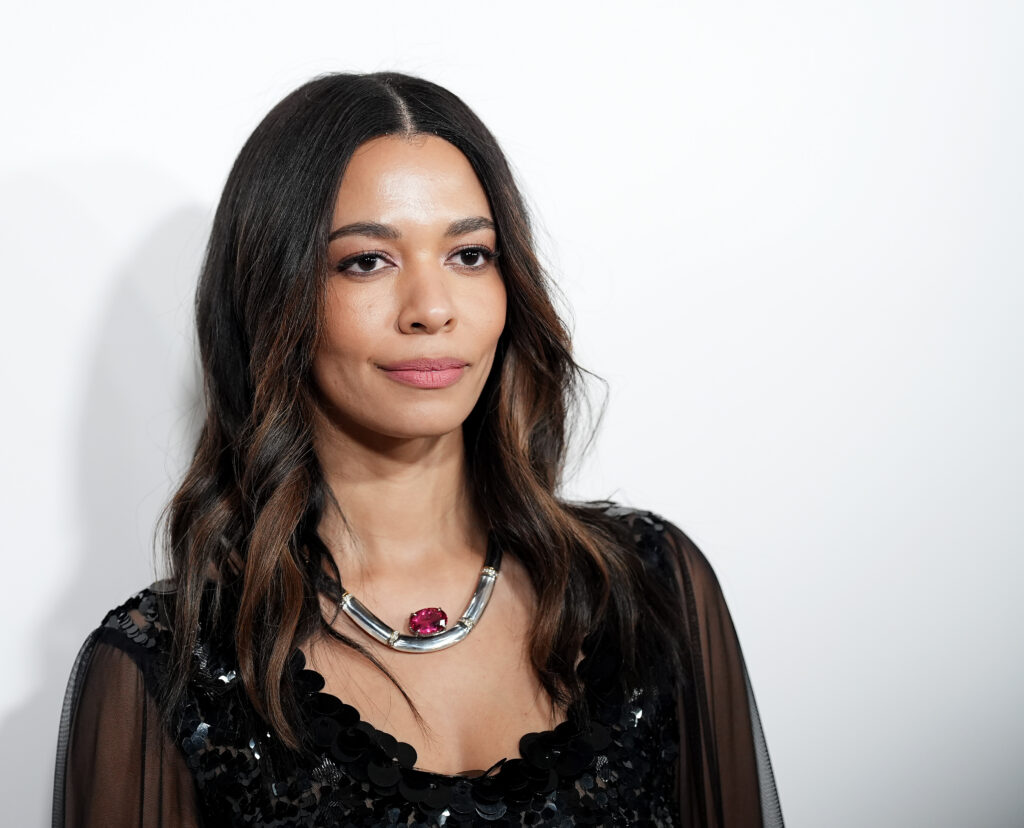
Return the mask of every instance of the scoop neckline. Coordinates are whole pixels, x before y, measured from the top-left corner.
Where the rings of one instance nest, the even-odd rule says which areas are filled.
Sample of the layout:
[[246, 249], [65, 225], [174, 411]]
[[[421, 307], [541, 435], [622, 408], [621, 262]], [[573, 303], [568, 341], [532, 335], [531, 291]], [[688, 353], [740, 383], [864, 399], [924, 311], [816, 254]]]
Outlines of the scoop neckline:
[[[482, 780], [497, 780], [511, 768], [523, 763], [536, 764], [526, 753], [533, 753], [531, 746], [538, 742], [553, 741], [569, 741], [579, 737], [592, 738], [596, 727], [607, 731], [607, 726], [589, 714], [586, 718], [588, 726], [583, 729], [576, 724], [580, 707], [586, 705], [586, 698], [573, 701], [566, 710], [567, 719], [552, 728], [524, 733], [517, 741], [518, 757], [502, 757], [485, 770], [475, 769], [454, 774], [448, 774], [415, 766], [415, 760], [403, 762], [401, 754], [407, 759], [410, 752], [418, 759], [416, 748], [364, 719], [359, 709], [332, 693], [323, 691], [327, 681], [319, 671], [309, 665], [305, 655], [297, 646], [291, 655], [292, 676], [306, 687], [299, 703], [311, 718], [327, 716], [336, 721], [348, 721], [347, 727], [368, 731], [374, 746], [395, 759], [403, 778], [411, 774], [430, 781], [453, 786], [463, 783], [477, 784]], [[319, 696], [332, 701], [323, 702], [330, 709], [333, 700], [341, 709], [332, 713], [316, 712], [313, 708]], [[585, 695], [590, 691], [584, 679]], [[577, 675], [583, 677], [577, 664]], [[322, 754], [325, 748], [317, 746]], [[594, 758], [591, 754], [586, 765]], [[525, 739], [528, 748], [522, 747]], [[598, 742], [603, 743], [605, 739], [599, 738]]]

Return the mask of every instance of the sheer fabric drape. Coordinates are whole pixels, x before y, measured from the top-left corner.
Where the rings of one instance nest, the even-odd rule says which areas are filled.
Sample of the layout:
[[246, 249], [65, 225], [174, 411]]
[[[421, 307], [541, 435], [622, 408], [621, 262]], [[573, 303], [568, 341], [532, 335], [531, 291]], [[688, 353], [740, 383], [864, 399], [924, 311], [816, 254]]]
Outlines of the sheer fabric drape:
[[733, 622], [714, 570], [692, 540], [674, 524], [663, 520], [683, 600], [680, 631], [689, 642], [689, 674], [694, 679], [679, 690], [679, 714], [681, 733], [680, 799], [682, 824], [715, 828], [781, 828], [783, 821], [772, 768], [756, 702]]
[[105, 640], [109, 635], [108, 628], [100, 628], [89, 635], [76, 660], [67, 689], [59, 732], [53, 806], [53, 828], [195, 828], [203, 824], [198, 813], [195, 786], [181, 750], [173, 742], [159, 718], [158, 708], [147, 687], [142, 670], [128, 653]]

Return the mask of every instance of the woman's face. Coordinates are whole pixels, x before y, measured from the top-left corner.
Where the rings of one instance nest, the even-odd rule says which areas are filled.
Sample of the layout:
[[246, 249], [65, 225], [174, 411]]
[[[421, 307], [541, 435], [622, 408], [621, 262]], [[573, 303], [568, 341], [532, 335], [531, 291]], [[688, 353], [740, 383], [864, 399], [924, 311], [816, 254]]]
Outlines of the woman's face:
[[[497, 240], [487, 197], [467, 159], [453, 145], [433, 135], [417, 135], [410, 138], [386, 136], [370, 140], [357, 149], [347, 167], [337, 195], [330, 240], [325, 326], [312, 371], [332, 427], [362, 440], [376, 434], [402, 438], [443, 435], [459, 428], [477, 402], [489, 373], [506, 315], [506, 289], [493, 257]], [[436, 361], [416, 366], [416, 360]]]

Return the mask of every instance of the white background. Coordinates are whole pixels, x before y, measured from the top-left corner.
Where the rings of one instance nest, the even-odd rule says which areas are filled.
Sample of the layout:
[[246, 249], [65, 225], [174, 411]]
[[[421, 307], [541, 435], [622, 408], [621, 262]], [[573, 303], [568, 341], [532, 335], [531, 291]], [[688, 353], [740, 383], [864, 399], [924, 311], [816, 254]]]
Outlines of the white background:
[[1024, 824], [1022, 618], [1024, 462], [1022, 220], [1024, 216], [1024, 16], [1018, 3], [908, 2], [659, 5], [431, 3], [250, 3], [54, 3], [7, 9], [0, 41], [3, 123], [0, 138], [2, 523], [5, 568], [0, 583], [0, 789], [4, 825], [41, 826], [48, 822], [54, 741], [64, 684], [77, 646], [108, 609], [153, 579], [153, 526], [190, 447], [196, 388], [189, 303], [197, 264], [223, 180], [244, 139], [278, 98], [320, 71], [401, 69], [445, 84], [477, 110], [507, 151], [536, 214], [544, 256], [564, 293], [581, 363], [608, 380], [610, 401], [594, 450], [566, 491], [582, 498], [609, 496], [663, 513], [690, 533], [715, 565], [732, 608], [758, 697], [790, 826], [1018, 826]]

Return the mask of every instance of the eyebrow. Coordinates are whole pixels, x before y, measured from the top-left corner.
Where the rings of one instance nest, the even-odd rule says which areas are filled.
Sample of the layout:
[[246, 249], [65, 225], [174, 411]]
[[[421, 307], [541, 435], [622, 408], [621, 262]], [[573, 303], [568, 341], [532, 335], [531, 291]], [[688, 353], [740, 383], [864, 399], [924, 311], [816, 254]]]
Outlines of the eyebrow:
[[[360, 235], [379, 239], [396, 240], [402, 237], [399, 230], [393, 226], [376, 222], [354, 222], [335, 229], [329, 235], [329, 241], [348, 235]], [[464, 235], [474, 231], [483, 229], [496, 230], [494, 221], [482, 216], [477, 216], [457, 220], [450, 223], [445, 232], [445, 237], [455, 237]]]

